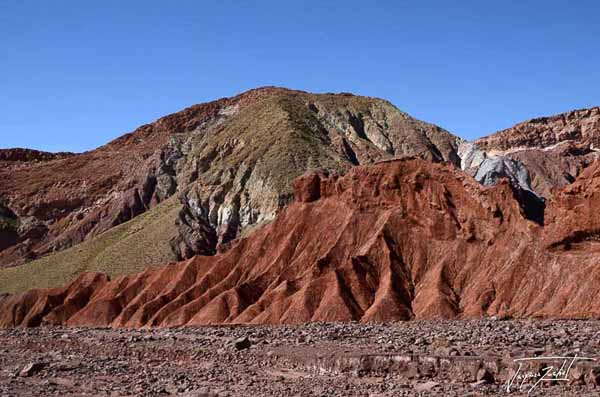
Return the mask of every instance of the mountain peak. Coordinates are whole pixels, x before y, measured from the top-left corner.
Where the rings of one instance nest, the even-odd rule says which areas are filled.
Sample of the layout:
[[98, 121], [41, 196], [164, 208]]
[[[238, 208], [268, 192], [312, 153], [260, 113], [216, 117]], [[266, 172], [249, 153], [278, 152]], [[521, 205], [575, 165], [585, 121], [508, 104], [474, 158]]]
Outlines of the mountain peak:
[[170, 246], [160, 254], [161, 258], [182, 259], [198, 254], [213, 254], [247, 231], [274, 218], [278, 211], [292, 200], [291, 181], [308, 170], [327, 169], [345, 174], [352, 166], [372, 163], [383, 159], [410, 156], [457, 164], [457, 137], [434, 125], [414, 119], [384, 100], [346, 94], [318, 94], [278, 87], [261, 87], [234, 96], [192, 106], [142, 126], [95, 150], [71, 156], [59, 162], [49, 161], [44, 167], [24, 166], [17, 172], [0, 171], [4, 182], [0, 187], [0, 197], [23, 225], [18, 236], [10, 231], [15, 243], [0, 252], [0, 266], [15, 266], [70, 247], [100, 234], [158, 206], [174, 195], [181, 206], [180, 213], [166, 221], [170, 226]]

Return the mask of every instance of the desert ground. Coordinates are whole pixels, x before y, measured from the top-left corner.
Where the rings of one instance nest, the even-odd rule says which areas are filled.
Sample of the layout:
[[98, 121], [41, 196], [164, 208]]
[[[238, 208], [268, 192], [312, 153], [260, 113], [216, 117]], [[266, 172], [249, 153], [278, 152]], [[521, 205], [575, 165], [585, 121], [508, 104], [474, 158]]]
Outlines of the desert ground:
[[[49, 327], [0, 329], [0, 396], [333, 396], [440, 396], [521, 395], [546, 396], [596, 396], [600, 394], [600, 364], [584, 358], [596, 359], [600, 345], [600, 321], [527, 320], [523, 321], [490, 318], [485, 320], [396, 322], [376, 325], [353, 323], [316, 323], [294, 326], [223, 326], [143, 329], [139, 330]], [[572, 357], [568, 359], [540, 359], [540, 357]], [[528, 358], [519, 371], [519, 359]], [[534, 387], [540, 376], [546, 378]], [[554, 372], [543, 371], [553, 365]], [[527, 375], [539, 373], [537, 378]]]

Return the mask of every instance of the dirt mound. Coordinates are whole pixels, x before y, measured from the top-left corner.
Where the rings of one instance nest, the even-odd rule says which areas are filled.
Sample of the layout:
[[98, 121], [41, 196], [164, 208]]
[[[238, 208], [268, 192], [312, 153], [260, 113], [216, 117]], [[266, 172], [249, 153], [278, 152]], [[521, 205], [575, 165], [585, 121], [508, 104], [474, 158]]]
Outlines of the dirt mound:
[[[513, 187], [505, 180], [492, 187], [484, 187], [450, 165], [410, 159], [354, 168], [344, 177], [325, 173], [313, 174], [297, 179], [294, 184], [296, 201], [281, 212], [275, 221], [236, 243], [226, 252], [210, 257], [203, 256], [111, 280], [99, 273], [85, 273], [63, 289], [31, 290], [25, 294], [5, 297], [0, 303], [0, 324], [6, 326], [52, 324], [125, 327], [190, 325], [216, 323], [294, 323], [310, 321], [382, 321], [395, 319], [464, 318], [488, 315], [509, 316], [589, 317], [600, 315], [600, 305], [589, 297], [597, 295], [600, 277], [596, 271], [598, 254], [588, 245], [594, 243], [593, 236], [575, 241], [571, 236], [594, 230], [596, 221], [589, 220], [579, 223], [574, 219], [585, 214], [584, 206], [597, 209], [600, 166], [591, 167], [575, 185], [564, 190], [548, 207], [545, 226], [526, 220]], [[563, 223], [560, 217], [574, 207], [581, 208], [571, 222]], [[569, 247], [563, 247], [566, 237], [571, 243]]]

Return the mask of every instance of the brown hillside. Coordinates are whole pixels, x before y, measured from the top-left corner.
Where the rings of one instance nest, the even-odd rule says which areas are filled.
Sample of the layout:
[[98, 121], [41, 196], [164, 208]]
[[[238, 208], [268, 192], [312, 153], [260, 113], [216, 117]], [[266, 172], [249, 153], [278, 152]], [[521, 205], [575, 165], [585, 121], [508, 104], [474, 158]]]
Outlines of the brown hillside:
[[6, 235], [0, 248], [0, 267], [16, 266], [88, 240], [155, 207], [169, 197], [177, 195], [181, 203], [181, 212], [165, 221], [173, 225], [177, 232], [161, 257], [187, 258], [199, 253], [212, 254], [246, 231], [273, 219], [275, 215], [292, 198], [291, 181], [308, 170], [322, 168], [344, 172], [354, 165], [368, 163], [384, 158], [412, 155], [438, 161], [457, 162], [456, 148], [458, 139], [440, 128], [411, 118], [384, 100], [343, 94], [318, 94], [268, 87], [192, 107], [160, 119], [93, 151], [74, 155], [55, 155], [17, 149], [0, 152], [0, 160], [9, 165], [0, 168], [0, 225], [0, 235]]
[[588, 109], [582, 109], [547, 117], [541, 117], [520, 123], [515, 126], [480, 139], [475, 142], [480, 148], [492, 154], [503, 154], [523, 163], [531, 176], [531, 186], [539, 194], [545, 197], [551, 197], [553, 188], [561, 188], [573, 182], [585, 168], [598, 158], [600, 147], [600, 106]]
[[[573, 186], [563, 190], [548, 206], [545, 226], [541, 226], [524, 219], [516, 190], [504, 181], [493, 187], [483, 187], [451, 166], [412, 159], [353, 168], [344, 178], [320, 173], [303, 177], [294, 182], [296, 201], [279, 214], [275, 221], [236, 243], [230, 250], [212, 257], [203, 256], [111, 280], [101, 273], [86, 273], [64, 288], [30, 291], [25, 294], [5, 297], [0, 303], [0, 322], [3, 326], [53, 324], [124, 327], [189, 325], [212, 323], [292, 323], [310, 321], [380, 321], [396, 319], [461, 318], [488, 315], [511, 316], [590, 317], [600, 315], [600, 304], [590, 297], [598, 295], [597, 246], [596, 219], [576, 220], [600, 209], [597, 192], [600, 179], [599, 162], [588, 169]], [[572, 214], [572, 221], [561, 222], [566, 213]]]

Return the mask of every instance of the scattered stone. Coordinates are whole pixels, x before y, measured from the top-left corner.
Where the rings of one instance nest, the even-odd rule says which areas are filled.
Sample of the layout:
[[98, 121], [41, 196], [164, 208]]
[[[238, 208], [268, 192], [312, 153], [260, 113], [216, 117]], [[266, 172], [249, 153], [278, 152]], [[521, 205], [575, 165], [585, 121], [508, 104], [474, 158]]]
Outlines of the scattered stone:
[[[574, 349], [557, 348], [553, 338], [561, 328], [569, 330], [571, 344], [579, 343], [583, 349], [577, 356], [596, 357], [599, 322], [594, 320], [580, 321], [554, 320], [527, 321], [511, 320], [500, 325], [488, 319], [480, 320], [410, 322], [386, 324], [312, 323], [302, 325], [209, 327], [170, 329], [168, 339], [161, 330], [39, 328], [33, 329], [0, 329], [0, 360], [16, 370], [0, 369], [0, 396], [35, 395], [92, 395], [121, 396], [126, 395], [237, 396], [250, 394], [254, 397], [298, 395], [355, 396], [459, 396], [504, 395], [507, 377], [515, 374], [515, 358], [530, 357], [540, 344], [546, 346], [546, 355], [574, 355]], [[537, 395], [560, 397], [567, 395], [594, 395], [600, 384], [600, 369], [595, 362], [577, 361], [569, 371], [570, 382], [547, 382]], [[29, 378], [20, 378], [20, 370], [41, 361], [51, 362], [41, 371]], [[252, 348], [236, 353], [235, 341], [251, 340]], [[446, 344], [460, 348], [462, 355], [441, 354]], [[65, 343], [60, 336], [66, 333], [71, 336], [70, 343]], [[420, 338], [430, 343], [417, 345], [413, 342]], [[510, 336], [504, 331], [508, 324], [512, 330]], [[271, 343], [265, 346], [259, 342], [267, 338]], [[151, 343], [145, 342], [150, 334], [155, 338]], [[128, 343], [132, 337], [139, 343]]]
[[252, 343], [248, 337], [246, 336], [247, 337], [242, 337], [237, 339], [234, 341], [234, 345], [237, 350], [243, 350], [248, 349], [251, 347]]
[[36, 374], [48, 365], [48, 363], [42, 362], [33, 362], [35, 363], [30, 363], [23, 367], [19, 373], [20, 377], [28, 377], [32, 376]]
[[472, 387], [478, 389], [476, 388], [480, 388], [488, 384], [489, 384], [489, 382], [485, 380], [480, 380], [476, 382], [470, 384], [471, 386]]
[[587, 375], [587, 383], [591, 385], [598, 386], [600, 386], [600, 367], [593, 367], [595, 368], [591, 368]]
[[440, 382], [430, 381], [426, 381], [428, 382], [420, 383], [416, 384], [413, 389], [418, 393], [430, 391], [435, 388], [440, 386]]
[[486, 383], [492, 383], [495, 381], [494, 376], [487, 368], [480, 368], [477, 373], [476, 377], [478, 382], [482, 381]]

